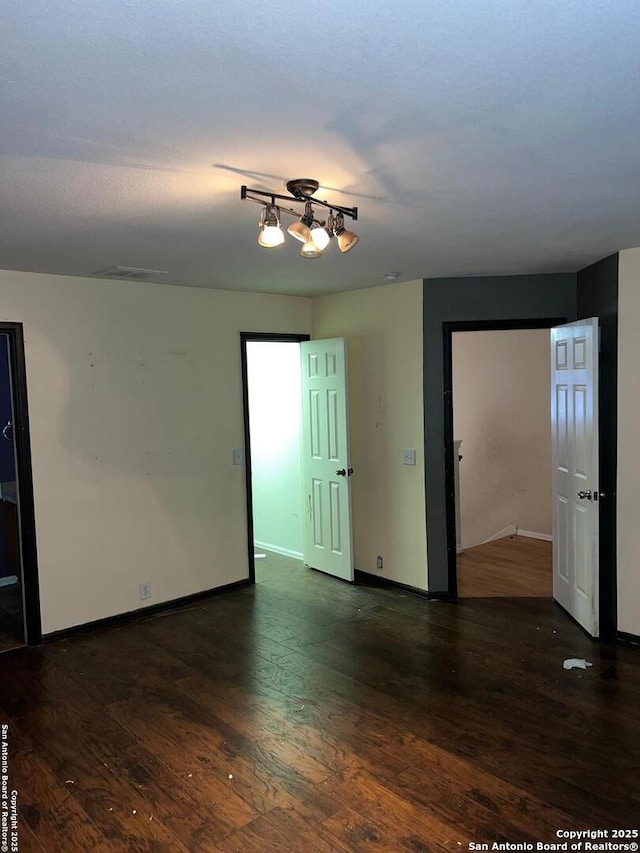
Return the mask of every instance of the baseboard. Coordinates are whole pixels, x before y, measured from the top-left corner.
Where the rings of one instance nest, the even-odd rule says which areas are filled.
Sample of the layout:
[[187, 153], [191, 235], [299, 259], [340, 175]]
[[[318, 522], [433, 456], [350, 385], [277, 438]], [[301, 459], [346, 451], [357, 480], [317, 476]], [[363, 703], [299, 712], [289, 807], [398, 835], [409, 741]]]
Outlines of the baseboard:
[[78, 634], [92, 631], [99, 628], [115, 626], [138, 620], [142, 621], [165, 611], [178, 610], [187, 605], [225, 593], [252, 585], [251, 579], [242, 579], [219, 587], [185, 596], [165, 602], [134, 610], [53, 632], [43, 635], [42, 642], [46, 643], [65, 638]]
[[640, 635], [633, 634], [631, 633], [618, 631], [617, 636], [618, 640], [628, 643], [636, 644], [640, 644]]
[[499, 531], [490, 537], [479, 544], [487, 544], [493, 541], [509, 536], [515, 535], [517, 529], [515, 525], [508, 525], [508, 526]]
[[399, 582], [371, 573], [356, 569], [354, 573], [355, 579], [382, 587], [394, 588], [408, 592], [417, 596], [429, 599], [436, 599], [440, 600], [448, 598], [448, 594], [439, 592], [434, 593]]
[[255, 540], [254, 543], [254, 548], [262, 550], [266, 550], [284, 556], [299, 560], [303, 560], [303, 556], [302, 552], [298, 552], [271, 544]]
[[519, 536], [551, 542], [553, 541], [553, 535], [524, 530], [516, 526], [516, 535]]
[[0, 587], [10, 586], [18, 583], [18, 577], [14, 575], [9, 576], [5, 576], [0, 578]]

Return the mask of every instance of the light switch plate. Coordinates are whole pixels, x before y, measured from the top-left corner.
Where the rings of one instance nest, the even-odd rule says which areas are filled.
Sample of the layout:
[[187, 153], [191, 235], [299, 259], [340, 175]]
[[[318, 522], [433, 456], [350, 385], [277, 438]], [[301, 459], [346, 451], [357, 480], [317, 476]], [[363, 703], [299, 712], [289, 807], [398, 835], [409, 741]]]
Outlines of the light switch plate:
[[239, 449], [234, 449], [233, 454], [233, 465], [244, 465], [244, 453], [242, 448], [237, 448]]
[[416, 449], [405, 449], [402, 453], [402, 465], [416, 466]]

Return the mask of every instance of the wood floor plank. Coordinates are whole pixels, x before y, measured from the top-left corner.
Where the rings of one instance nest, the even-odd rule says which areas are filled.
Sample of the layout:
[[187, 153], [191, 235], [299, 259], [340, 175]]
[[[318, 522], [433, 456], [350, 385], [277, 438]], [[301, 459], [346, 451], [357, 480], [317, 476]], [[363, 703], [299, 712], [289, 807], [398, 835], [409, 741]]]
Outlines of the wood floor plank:
[[[13, 722], [9, 731], [9, 768], [11, 784], [19, 793], [18, 808], [18, 831], [22, 850], [34, 836], [44, 851], [65, 850], [77, 850], [98, 851], [109, 849], [117, 853], [127, 851], [126, 840], [116, 832], [104, 831], [93, 822], [90, 816], [75, 796], [69, 778], [49, 766], [47, 754], [42, 755], [27, 739]], [[22, 831], [26, 827], [31, 833]]]
[[[436, 851], [465, 849], [468, 840], [554, 841], [556, 829], [634, 826], [640, 809], [640, 719], [640, 648], [592, 642], [549, 598], [467, 598], [456, 604], [432, 601], [371, 584], [346, 585], [270, 553], [257, 570], [257, 585], [114, 628], [104, 628], [34, 649], [19, 649], [0, 655], [0, 717], [14, 732], [11, 773], [19, 781], [23, 850], [50, 853], [82, 851], [346, 851]], [[586, 657], [594, 666], [581, 672], [562, 669], [564, 657]]]
[[457, 555], [458, 594], [461, 598], [476, 597], [552, 597], [552, 542], [514, 535], [469, 548]]
[[336, 775], [322, 785], [324, 789], [329, 791], [358, 814], [365, 814], [372, 823], [381, 828], [385, 836], [392, 838], [400, 849], [413, 849], [422, 839], [434, 842], [452, 841], [466, 845], [470, 837], [464, 830], [444, 821], [435, 812], [424, 807], [391, 790], [388, 785], [377, 780], [365, 771], [355, 768]]

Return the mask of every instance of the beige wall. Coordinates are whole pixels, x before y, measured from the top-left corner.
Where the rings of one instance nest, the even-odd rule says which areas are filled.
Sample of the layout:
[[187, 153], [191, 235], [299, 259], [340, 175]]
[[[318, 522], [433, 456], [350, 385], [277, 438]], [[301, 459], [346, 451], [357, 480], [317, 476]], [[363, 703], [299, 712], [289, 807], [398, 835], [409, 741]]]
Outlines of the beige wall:
[[637, 322], [640, 317], [640, 247], [619, 252], [619, 350], [618, 383], [618, 473], [617, 496], [617, 568], [618, 630], [640, 636], [640, 502], [638, 498], [638, 485], [640, 481], [640, 445], [638, 437], [640, 421], [640, 339]]
[[45, 633], [141, 607], [138, 583], [151, 582], [153, 604], [247, 578], [245, 487], [243, 466], [233, 466], [232, 450], [243, 445], [239, 331], [311, 332], [311, 299], [297, 298], [0, 271], [0, 311], [2, 319], [24, 323], [43, 628]]
[[461, 530], [463, 547], [471, 547], [485, 541], [506, 528], [512, 527], [547, 536], [551, 535], [550, 349], [548, 329], [458, 332], [453, 335], [453, 370], [454, 436], [462, 441], [460, 472]]
[[[316, 338], [345, 337], [347, 342], [350, 412], [351, 458], [355, 472], [352, 483], [355, 568], [425, 590], [427, 585], [423, 443], [422, 281], [417, 281], [328, 296], [314, 299], [313, 334]], [[416, 449], [417, 465], [413, 467], [402, 465], [402, 449]], [[376, 555], [383, 555], [384, 568], [381, 573], [376, 570]]]

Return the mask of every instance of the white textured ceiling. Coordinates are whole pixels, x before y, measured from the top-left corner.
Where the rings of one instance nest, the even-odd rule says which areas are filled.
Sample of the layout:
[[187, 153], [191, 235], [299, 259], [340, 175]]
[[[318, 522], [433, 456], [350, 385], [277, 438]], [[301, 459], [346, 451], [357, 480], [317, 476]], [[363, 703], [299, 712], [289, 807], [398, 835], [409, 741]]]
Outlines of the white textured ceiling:
[[[619, 249], [640, 244], [640, 5], [637, 0], [434, 0], [406, 4], [379, 0], [326, 0], [318, 5], [272, 0], [0, 0], [0, 266], [4, 268], [86, 276], [114, 264], [169, 270], [169, 283], [310, 295], [380, 284], [383, 272], [399, 271], [403, 280], [440, 276], [572, 271]], [[302, 260], [296, 240], [276, 250], [262, 250], [255, 243], [259, 206], [239, 198], [240, 184], [283, 192], [285, 180], [315, 176], [325, 188], [317, 195], [344, 205], [358, 205], [360, 244], [345, 256], [333, 245], [320, 260]]]

